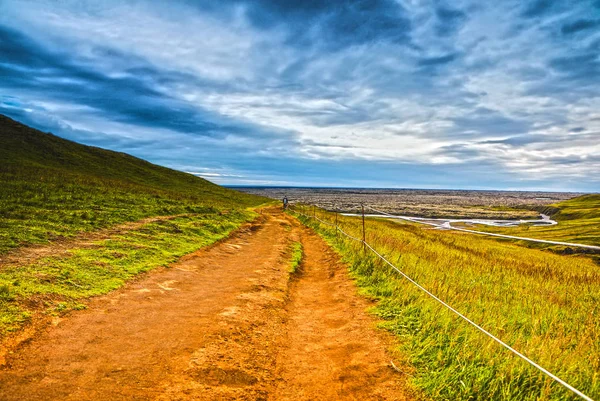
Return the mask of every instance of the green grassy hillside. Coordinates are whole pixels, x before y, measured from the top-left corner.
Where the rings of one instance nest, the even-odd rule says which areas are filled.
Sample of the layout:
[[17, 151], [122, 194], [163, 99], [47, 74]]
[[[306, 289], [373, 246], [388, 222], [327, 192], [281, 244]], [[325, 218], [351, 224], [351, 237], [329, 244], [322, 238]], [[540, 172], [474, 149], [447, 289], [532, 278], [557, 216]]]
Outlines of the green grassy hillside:
[[500, 227], [478, 227], [479, 230], [497, 233], [550, 240], [579, 243], [591, 245], [600, 245], [600, 194], [591, 194], [575, 198], [552, 205], [545, 210], [546, 213], [552, 213], [552, 218], [556, 220], [559, 224], [552, 226], [522, 226], [506, 228]]
[[592, 194], [581, 196], [576, 198], [561, 202], [554, 206], [558, 209], [558, 213], [554, 215], [555, 218], [562, 221], [580, 219], [587, 219], [587, 220], [600, 218], [600, 194]]
[[0, 255], [16, 247], [33, 243], [38, 243], [127, 221], [132, 221], [151, 216], [190, 213], [218, 212], [228, 209], [241, 209], [264, 203], [265, 199], [224, 188], [192, 175], [158, 166], [126, 154], [83, 145], [35, 130], [8, 118], [0, 115], [0, 222]]

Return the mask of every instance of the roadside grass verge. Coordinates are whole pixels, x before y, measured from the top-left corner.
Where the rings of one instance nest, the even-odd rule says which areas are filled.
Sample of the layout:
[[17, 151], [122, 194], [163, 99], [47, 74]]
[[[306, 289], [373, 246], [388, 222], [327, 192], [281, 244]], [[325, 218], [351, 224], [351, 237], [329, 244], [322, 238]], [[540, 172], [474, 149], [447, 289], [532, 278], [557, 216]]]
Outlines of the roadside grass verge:
[[[591, 259], [581, 256], [564, 256], [467, 234], [445, 232], [382, 220], [367, 220], [366, 240], [399, 268], [426, 288], [502, 340], [591, 397], [600, 399], [600, 269]], [[363, 253], [361, 245], [335, 233], [331, 228], [300, 217], [302, 221], [322, 235], [346, 262], [361, 292], [378, 301], [372, 312], [382, 319], [381, 327], [396, 335], [400, 349], [407, 357], [416, 370], [411, 382], [434, 400], [569, 400], [578, 398], [531, 366], [507, 351], [423, 293], [370, 253]], [[361, 237], [361, 219], [339, 216], [340, 225], [350, 234]], [[319, 210], [318, 217], [333, 222], [333, 216]]]
[[303, 257], [303, 248], [301, 243], [297, 241], [294, 241], [291, 246], [291, 255], [289, 273], [295, 274], [298, 270], [302, 261]]
[[167, 266], [182, 256], [218, 241], [245, 222], [254, 218], [257, 214], [249, 210], [231, 212], [227, 214], [216, 213], [191, 214], [167, 220], [161, 220], [145, 224], [139, 228], [97, 243], [93, 246], [71, 250], [67, 256], [42, 258], [33, 264], [5, 268], [0, 271], [0, 338], [23, 327], [35, 312], [57, 315], [73, 310], [85, 308], [85, 300], [90, 297], [105, 294], [122, 286], [137, 274], [148, 271], [160, 266]]

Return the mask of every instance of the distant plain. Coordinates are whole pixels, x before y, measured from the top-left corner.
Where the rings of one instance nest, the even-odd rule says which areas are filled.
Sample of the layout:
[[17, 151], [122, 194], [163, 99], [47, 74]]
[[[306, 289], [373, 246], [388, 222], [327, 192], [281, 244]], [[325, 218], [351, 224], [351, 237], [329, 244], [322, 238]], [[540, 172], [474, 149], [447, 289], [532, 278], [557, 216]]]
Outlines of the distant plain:
[[477, 218], [498, 219], [535, 218], [550, 205], [582, 195], [582, 193], [562, 192], [467, 190], [411, 189], [367, 189], [345, 188], [303, 188], [281, 187], [236, 187], [240, 191], [276, 199], [288, 198], [291, 203], [314, 204], [325, 209], [352, 213], [359, 212], [362, 203], [389, 213], [423, 217], [450, 218]]

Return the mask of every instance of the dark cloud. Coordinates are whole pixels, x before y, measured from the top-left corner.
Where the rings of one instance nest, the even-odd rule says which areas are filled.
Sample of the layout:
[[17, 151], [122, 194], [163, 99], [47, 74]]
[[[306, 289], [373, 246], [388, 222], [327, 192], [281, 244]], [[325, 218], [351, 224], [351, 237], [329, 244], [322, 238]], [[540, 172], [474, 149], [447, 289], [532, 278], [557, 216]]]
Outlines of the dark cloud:
[[464, 23], [467, 19], [467, 14], [460, 10], [447, 7], [447, 6], [436, 7], [436, 15], [438, 20], [435, 27], [436, 31], [439, 36], [445, 37], [454, 33], [459, 30]]
[[591, 82], [600, 82], [600, 61], [597, 53], [583, 53], [581, 54], [575, 54], [561, 57], [557, 57], [549, 60], [549, 66], [556, 72], [560, 74], [565, 78], [573, 80], [583, 80]]
[[528, 133], [509, 137], [504, 139], [480, 141], [479, 144], [498, 144], [507, 145], [517, 149], [527, 145], [538, 144], [552, 144], [571, 143], [575, 141], [585, 142], [588, 141], [594, 142], [593, 141], [598, 138], [598, 133], [580, 133], [586, 130], [580, 127], [570, 130], [571, 133], [548, 135], [550, 134], [542, 134]]
[[353, 45], [360, 45], [377, 41], [405, 44], [410, 44], [411, 23], [404, 8], [395, 0], [339, 0], [335, 1], [323, 0], [290, 1], [280, 0], [259, 0], [255, 1], [231, 0], [218, 7], [211, 5], [199, 5], [199, 7], [221, 14], [224, 8], [234, 5], [243, 5], [249, 19], [256, 28], [268, 30], [283, 27], [288, 31], [288, 44], [299, 46], [320, 46], [332, 51]]
[[490, 140], [479, 142], [482, 144], [503, 145], [507, 145], [515, 148], [520, 147], [527, 145], [541, 142], [544, 139], [548, 140], [541, 135], [535, 134], [522, 134], [503, 139], [497, 140]]
[[481, 157], [481, 152], [468, 144], [460, 144], [460, 143], [441, 147], [437, 150], [437, 154], [441, 156], [448, 156], [456, 158], [460, 160], [466, 161], [476, 159]]
[[303, 144], [315, 147], [328, 148], [352, 149], [359, 149], [361, 148], [357, 146], [338, 144], [333, 144], [329, 143], [319, 142], [312, 140], [306, 140], [302, 141]]
[[436, 57], [424, 58], [418, 61], [419, 66], [434, 66], [447, 64], [456, 60], [456, 59], [458, 55], [456, 54], [450, 54], [442, 56]]
[[522, 16], [528, 18], [532, 18], [541, 16], [545, 14], [551, 10], [554, 6], [555, 0], [535, 0], [531, 2], [525, 2], [526, 6], [522, 12]]
[[492, 135], [505, 134], [513, 134], [526, 133], [531, 127], [531, 123], [526, 120], [519, 120], [507, 117], [500, 112], [483, 107], [479, 107], [461, 117], [457, 117], [452, 119], [455, 125], [454, 131], [458, 134], [463, 133], [463, 136], [480, 136], [483, 134]]
[[336, 8], [332, 15], [325, 22], [332, 40], [337, 40], [342, 43], [359, 44], [376, 41], [387, 41], [400, 44], [409, 42], [411, 27], [410, 20], [406, 18], [404, 9], [395, 1], [381, 0], [348, 0], [342, 7]]
[[538, 160], [545, 162], [549, 162], [548, 161], [557, 167], [564, 166], [581, 165], [579, 164], [594, 162], [600, 162], [600, 156], [594, 156], [588, 157], [576, 154], [570, 154], [570, 155], [550, 157], [551, 158], [539, 158]]
[[512, 71], [511, 72], [518, 76], [522, 81], [538, 81], [543, 79], [547, 77], [548, 73], [547, 69], [538, 67], [524, 66], [519, 68]]
[[581, 31], [586, 30], [600, 26], [600, 20], [581, 19], [576, 21], [569, 23], [563, 25], [561, 29], [562, 34], [567, 35], [573, 34]]

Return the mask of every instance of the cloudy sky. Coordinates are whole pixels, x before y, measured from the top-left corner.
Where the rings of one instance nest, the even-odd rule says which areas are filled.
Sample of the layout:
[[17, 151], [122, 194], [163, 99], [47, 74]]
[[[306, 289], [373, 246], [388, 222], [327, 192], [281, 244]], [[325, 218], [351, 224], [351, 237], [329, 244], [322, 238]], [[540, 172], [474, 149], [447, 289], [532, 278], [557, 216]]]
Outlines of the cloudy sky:
[[142, 0], [0, 0], [0, 112], [30, 125], [82, 143], [114, 149], [225, 184], [351, 186], [381, 187], [530, 189], [600, 191], [600, 0], [303, 0], [160, 1]]

